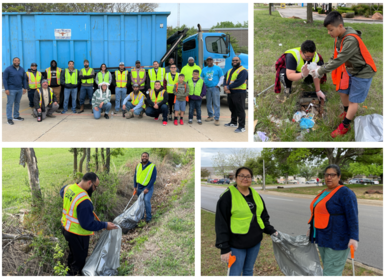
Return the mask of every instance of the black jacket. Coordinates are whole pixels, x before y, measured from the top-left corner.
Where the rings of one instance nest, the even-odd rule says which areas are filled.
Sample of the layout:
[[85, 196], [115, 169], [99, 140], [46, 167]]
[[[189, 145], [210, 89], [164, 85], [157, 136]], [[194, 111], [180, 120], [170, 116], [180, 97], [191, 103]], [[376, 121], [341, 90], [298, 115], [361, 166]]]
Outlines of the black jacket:
[[[77, 80], [78, 83], [76, 85], [72, 84], [66, 84], [65, 81], [65, 70], [67, 69], [62, 69], [60, 80], [61, 80], [61, 85], [65, 87], [63, 88], [70, 88], [68, 89], [74, 88], [78, 88], [78, 86], [81, 82], [80, 78], [79, 77], [79, 72], [81, 71], [77, 70], [78, 77]], [[72, 74], [74, 74], [73, 72]]]
[[232, 201], [230, 190], [225, 191], [217, 202], [215, 222], [216, 238], [216, 242], [215, 246], [221, 250], [221, 254], [225, 254], [231, 251], [230, 247], [241, 249], [247, 249], [253, 247], [262, 241], [263, 237], [263, 232], [270, 235], [276, 232], [273, 226], [270, 225], [268, 212], [267, 212], [265, 204], [262, 198], [264, 206], [264, 210], [262, 211], [261, 218], [263, 220], [265, 227], [263, 230], [259, 226], [255, 217], [256, 211], [256, 206], [250, 190], [249, 196], [243, 196], [248, 203], [251, 211], [254, 216], [250, 225], [249, 233], [243, 235], [239, 234], [233, 234], [230, 228], [230, 224]]
[[[34, 107], [37, 111], [38, 108], [40, 108], [40, 96], [37, 90], [36, 90], [34, 94]], [[45, 112], [45, 108], [46, 106], [44, 101], [44, 97], [42, 96], [42, 108], [41, 106], [42, 112]], [[52, 104], [47, 107], [52, 107], [52, 105], [55, 102], [57, 102], [57, 98], [56, 97], [54, 93], [53, 96]], [[48, 100], [49, 98], [49, 103], [51, 103], [51, 97], [49, 92]], [[42, 88], [40, 88], [42, 94], [43, 94]], [[49, 91], [49, 86], [48, 89]]]
[[[168, 101], [168, 95], [167, 91], [165, 91], [163, 96], [163, 100], [159, 103], [158, 102], [159, 109], [164, 103], [165, 105]], [[149, 107], [153, 107], [154, 106], [154, 102], [151, 99], [150, 94], [146, 95], [146, 105], [151, 106]], [[157, 93], [155, 89], [155, 93], [157, 97], [159, 93], [159, 92], [163, 90], [162, 87]]]

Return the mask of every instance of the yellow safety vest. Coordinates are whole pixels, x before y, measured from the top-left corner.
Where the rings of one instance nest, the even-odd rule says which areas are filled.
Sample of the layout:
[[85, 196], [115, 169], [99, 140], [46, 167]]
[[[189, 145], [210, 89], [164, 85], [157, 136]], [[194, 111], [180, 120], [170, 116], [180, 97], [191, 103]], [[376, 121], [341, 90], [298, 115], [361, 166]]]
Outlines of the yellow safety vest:
[[94, 232], [83, 229], [80, 225], [79, 221], [77, 217], [77, 208], [80, 203], [86, 200], [92, 201], [91, 200], [87, 192], [78, 185], [74, 184], [66, 187], [64, 191], [63, 200], [62, 224], [65, 230], [69, 232], [74, 234], [87, 236], [88, 235], [93, 235]]
[[110, 72], [106, 72], [104, 76], [104, 80], [103, 81], [103, 76], [102, 72], [99, 72], [97, 75], [98, 84], [102, 83], [103, 82], [109, 83], [109, 78]]
[[149, 165], [143, 170], [142, 166], [143, 167], [141, 163], [139, 163], [136, 168], [136, 183], [138, 183], [143, 186], [147, 186], [151, 179], [152, 174], [155, 167], [155, 164], [152, 163]]
[[[87, 72], [84, 67], [81, 71], [82, 71], [83, 76], [90, 75], [91, 75], [91, 74], [93, 70], [94, 69], [90, 68], [89, 69]], [[85, 82], [83, 78], [82, 81], [81, 79], [82, 83], [93, 84], [94, 80], [93, 78], [89, 78], [91, 79], [87, 79]]]
[[[242, 66], [237, 69], [237, 70], [233, 72], [231, 76], [230, 83], [228, 83], [230, 76], [231, 69], [229, 70], [227, 74], [226, 83], [231, 84], [237, 79], [238, 75], [241, 71], [246, 70], [243, 66]], [[247, 88], [246, 79], [245, 82], [241, 85], [235, 88], [231, 88], [231, 90], [246, 90]]]
[[[142, 79], [145, 75], [145, 69], [142, 69], [142, 67], [139, 71], [139, 78]], [[131, 73], [131, 74], [134, 80], [135, 79], [137, 78], [137, 72], [136, 70], [132, 70]], [[143, 83], [138, 86], [144, 86], [145, 84], [145, 82], [143, 82]], [[137, 82], [133, 82], [131, 80], [132, 85], [133, 84]]]
[[165, 74], [165, 68], [158, 68], [158, 70], [156, 74], [155, 69], [150, 69], [148, 73], [149, 73], [150, 83], [151, 90], [152, 89], [154, 89], [154, 85], [156, 81], [160, 81], [162, 87], [163, 85], [164, 78]]
[[[302, 68], [305, 63], [305, 62], [302, 58], [300, 54], [300, 47], [296, 48], [294, 48], [286, 51], [285, 53], [289, 53], [292, 54], [295, 59], [296, 59], [297, 65], [296, 71], [299, 72], [303, 71], [302, 70]], [[313, 57], [312, 62], [316, 62], [315, 63], [319, 62], [319, 57], [317, 53], [318, 52], [315, 52]]]
[[188, 80], [187, 85], [188, 83], [189, 89], [189, 95], [191, 95], [200, 96], [201, 94], [204, 82], [200, 77], [197, 82], [196, 82], [194, 87], [194, 83], [193, 79]]
[[[51, 83], [52, 76], [51, 71], [51, 67], [50, 67], [46, 69], [47, 75], [48, 84], [50, 87]], [[56, 69], [56, 74], [57, 84], [60, 85], [60, 76], [62, 69], [58, 67]]]
[[160, 103], [164, 98], [164, 94], [165, 90], [163, 90], [159, 92], [157, 98], [156, 96], [155, 89], [151, 89], [149, 94], [151, 99], [154, 103]]
[[65, 83], [70, 84], [74, 84], [74, 85], [78, 83], [78, 73], [77, 69], [74, 69], [73, 73], [71, 74], [73, 75], [70, 75], [68, 67], [66, 70], [65, 68]]
[[124, 70], [125, 71], [121, 72], [118, 70], [114, 72], [116, 73], [115, 74], [116, 84], [118, 88], [124, 88], [126, 87], [127, 81], [128, 71]]
[[40, 83], [42, 74], [38, 71], [36, 73], [36, 78], [35, 75], [31, 72], [26, 72], [26, 73], [28, 77], [28, 84], [30, 89], [36, 89], [41, 87], [41, 85]]
[[[50, 93], [51, 100], [49, 104], [47, 105], [51, 105], [53, 101], [53, 92], [51, 88], [48, 88]], [[38, 88], [37, 91], [39, 93], [40, 99], [39, 104], [41, 109], [42, 105], [42, 94]]]
[[170, 72], [166, 74], [167, 87], [166, 90], [167, 88], [167, 93], [173, 94], [174, 85], [179, 82], [178, 81], [179, 73], [176, 73], [173, 81], [172, 76]]
[[[144, 95], [140, 90], [138, 94], [135, 99], [135, 95], [134, 92], [131, 92], [130, 95], [132, 105], [136, 106], [137, 105], [138, 105], [141, 99], [146, 97]], [[146, 109], [146, 106], [144, 102], [144, 99], [143, 102], [142, 108]]]

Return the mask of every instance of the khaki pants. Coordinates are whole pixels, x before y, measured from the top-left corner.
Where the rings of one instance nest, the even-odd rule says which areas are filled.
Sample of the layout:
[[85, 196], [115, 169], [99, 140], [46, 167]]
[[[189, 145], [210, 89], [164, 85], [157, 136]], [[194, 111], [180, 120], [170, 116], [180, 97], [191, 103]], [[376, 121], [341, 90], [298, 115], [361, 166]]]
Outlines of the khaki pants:
[[60, 100], [61, 86], [57, 86], [59, 87], [52, 87], [53, 93], [55, 94], [58, 104], [60, 104]]

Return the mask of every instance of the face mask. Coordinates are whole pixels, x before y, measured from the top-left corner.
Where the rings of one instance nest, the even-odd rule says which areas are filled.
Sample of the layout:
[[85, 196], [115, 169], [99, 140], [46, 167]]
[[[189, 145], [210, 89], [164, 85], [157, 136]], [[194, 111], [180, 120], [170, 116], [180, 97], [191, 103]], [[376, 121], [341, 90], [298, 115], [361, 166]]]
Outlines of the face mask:
[[194, 66], [194, 62], [192, 63], [189, 62], [189, 64], [188, 62], [189, 66]]

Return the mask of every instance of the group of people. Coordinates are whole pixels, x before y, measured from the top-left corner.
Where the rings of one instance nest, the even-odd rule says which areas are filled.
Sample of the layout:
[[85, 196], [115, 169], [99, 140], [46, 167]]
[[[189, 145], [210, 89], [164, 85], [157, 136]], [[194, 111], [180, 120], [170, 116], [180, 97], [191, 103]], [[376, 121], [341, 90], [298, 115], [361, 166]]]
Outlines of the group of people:
[[[209, 122], [213, 121], [215, 126], [219, 126], [220, 110], [220, 85], [228, 95], [228, 102], [231, 113], [231, 121], [223, 126], [230, 127], [237, 127], [236, 133], [245, 132], [245, 103], [248, 74], [246, 69], [242, 66], [239, 57], [233, 57], [232, 68], [224, 76], [222, 70], [219, 66], [215, 65], [212, 56], [206, 59], [207, 66], [202, 69], [196, 64], [194, 58], [190, 57], [187, 64], [179, 71], [172, 57], [169, 61], [169, 65], [165, 68], [160, 67], [158, 61], [154, 61], [152, 68], [147, 71], [142, 67], [140, 60], [136, 61], [135, 66], [130, 72], [126, 69], [124, 62], [119, 62], [119, 68], [112, 74], [103, 63], [97, 73], [90, 67], [88, 59], [84, 59], [84, 68], [77, 70], [72, 60], [68, 62], [68, 68], [64, 69], [59, 68], [56, 61], [52, 60], [50, 66], [43, 72], [38, 72], [36, 63], [32, 63], [27, 72], [20, 66], [20, 59], [15, 57], [12, 65], [6, 68], [3, 75], [4, 86], [7, 94], [7, 123], [13, 125], [15, 121], [23, 121], [19, 114], [19, 108], [22, 95], [28, 91], [29, 105], [35, 118], [41, 112], [43, 120], [47, 117], [54, 117], [53, 112], [60, 113], [59, 106], [64, 106], [60, 114], [65, 114], [69, 108], [69, 101], [71, 96], [73, 113], [84, 113], [85, 101], [88, 95], [95, 120], [99, 119], [104, 111], [104, 118], [109, 119], [109, 113], [112, 107], [111, 100], [111, 90], [113, 83], [115, 92], [115, 114], [121, 113], [128, 119], [135, 117], [142, 118], [144, 114], [157, 120], [161, 114], [163, 125], [167, 125], [168, 120], [173, 120], [174, 125], [183, 125], [187, 103], [189, 104], [188, 123], [192, 125], [195, 114], [198, 124], [202, 125], [201, 107], [203, 97], [207, 98], [207, 108], [208, 118], [204, 121]], [[64, 99], [61, 104], [61, 87], [64, 88]], [[76, 111], [77, 99], [79, 99], [80, 110]], [[98, 86], [94, 92], [94, 82]], [[132, 88], [131, 94], [126, 93]], [[12, 118], [12, 106], [14, 107]]]
[[[317, 96], [320, 99], [326, 99], [325, 94], [321, 90], [320, 85], [326, 82], [327, 78], [326, 74], [331, 72], [333, 82], [336, 86], [336, 91], [339, 93], [344, 110], [339, 116], [342, 123], [331, 133], [331, 137], [333, 138], [345, 135], [350, 130], [350, 125], [358, 109], [358, 104], [364, 102], [368, 94], [372, 80], [377, 71], [374, 61], [361, 38], [361, 32], [350, 27], [345, 27], [343, 19], [339, 12], [333, 11], [328, 14], [324, 21], [324, 27], [326, 27], [330, 36], [335, 40], [333, 57], [329, 62], [325, 63], [321, 55], [316, 52], [316, 46], [313, 41], [307, 40], [299, 47], [287, 50], [276, 62], [275, 92], [280, 94], [282, 83], [286, 95], [290, 95], [293, 81], [298, 81], [302, 80], [309, 84], [314, 83]], [[316, 69], [310, 70], [306, 65], [312, 62], [316, 63]]]

